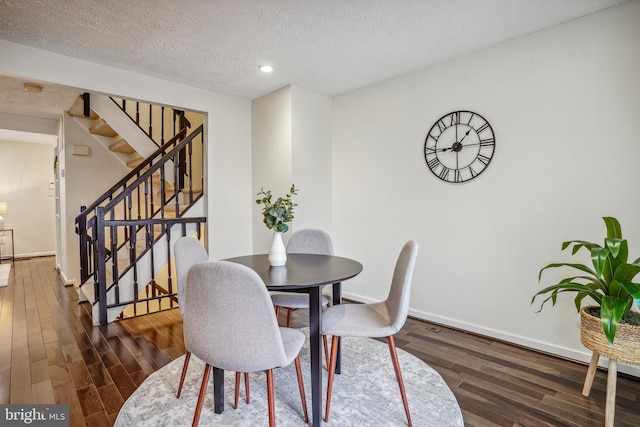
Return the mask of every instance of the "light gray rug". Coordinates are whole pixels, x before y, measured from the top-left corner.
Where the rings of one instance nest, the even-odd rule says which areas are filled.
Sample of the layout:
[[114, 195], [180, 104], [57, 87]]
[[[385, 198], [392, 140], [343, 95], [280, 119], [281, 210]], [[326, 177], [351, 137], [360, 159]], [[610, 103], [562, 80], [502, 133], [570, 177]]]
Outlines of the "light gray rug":
[[[337, 426], [400, 426], [407, 425], [401, 397], [387, 345], [372, 339], [362, 338], [343, 338], [342, 368], [334, 383], [329, 425]], [[192, 356], [181, 399], [175, 398], [184, 358], [182, 356], [148, 377], [126, 402], [119, 413], [115, 423], [115, 427], [166, 426], [182, 426], [191, 425], [205, 363]], [[460, 409], [453, 394], [439, 374], [419, 359], [403, 350], [397, 349], [414, 427], [464, 426]], [[244, 385], [241, 386], [241, 397], [238, 409], [233, 410], [233, 400], [235, 377], [234, 372], [225, 372], [225, 409], [222, 415], [213, 412], [213, 393], [210, 379], [200, 421], [200, 426], [247, 426], [268, 425], [268, 413], [266, 393], [266, 377], [264, 373], [254, 373], [250, 375], [250, 405], [244, 402]], [[294, 364], [274, 371], [276, 419], [277, 426], [305, 426], [302, 411]], [[308, 342], [301, 352], [301, 360], [309, 413], [311, 419], [309, 353]], [[327, 372], [323, 370], [323, 392], [326, 392]]]
[[11, 264], [0, 264], [0, 287], [4, 287], [8, 286], [8, 282], [10, 274], [11, 268]]

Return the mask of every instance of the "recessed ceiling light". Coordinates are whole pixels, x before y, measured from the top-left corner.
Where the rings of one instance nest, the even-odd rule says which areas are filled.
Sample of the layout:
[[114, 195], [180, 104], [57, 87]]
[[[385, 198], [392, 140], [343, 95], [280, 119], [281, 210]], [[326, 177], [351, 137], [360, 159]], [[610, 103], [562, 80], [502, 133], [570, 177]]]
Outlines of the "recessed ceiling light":
[[24, 89], [29, 92], [36, 93], [41, 93], [43, 90], [42, 86], [39, 85], [34, 83], [25, 83], [24, 85]]
[[260, 71], [264, 72], [265, 73], [269, 73], [273, 71], [273, 67], [269, 65], [262, 65], [260, 66], [259, 67]]

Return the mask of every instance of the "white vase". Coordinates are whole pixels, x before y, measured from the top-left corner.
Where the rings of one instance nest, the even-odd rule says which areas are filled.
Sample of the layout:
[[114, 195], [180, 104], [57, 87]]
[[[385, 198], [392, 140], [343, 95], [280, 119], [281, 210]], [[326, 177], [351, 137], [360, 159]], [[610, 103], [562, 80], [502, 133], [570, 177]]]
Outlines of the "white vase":
[[281, 232], [274, 232], [272, 244], [270, 249], [268, 258], [271, 266], [285, 266], [287, 258], [285, 246], [283, 241]]

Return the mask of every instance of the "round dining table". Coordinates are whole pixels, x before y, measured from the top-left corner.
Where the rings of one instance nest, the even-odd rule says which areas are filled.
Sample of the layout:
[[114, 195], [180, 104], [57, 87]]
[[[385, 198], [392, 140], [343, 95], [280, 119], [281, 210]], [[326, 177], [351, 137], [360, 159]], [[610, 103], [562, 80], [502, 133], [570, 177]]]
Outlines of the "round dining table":
[[[268, 290], [273, 291], [286, 291], [309, 294], [310, 359], [312, 400], [312, 425], [319, 426], [322, 421], [322, 325], [322, 288], [327, 285], [332, 285], [333, 289], [332, 305], [341, 304], [341, 282], [359, 274], [363, 268], [362, 264], [352, 259], [338, 256], [310, 254], [287, 254], [287, 260], [285, 265], [280, 267], [271, 267], [268, 258], [268, 254], [258, 254], [225, 259], [224, 260], [244, 265], [256, 271], [263, 280]], [[214, 367], [213, 371], [214, 399], [215, 413], [221, 413], [224, 409], [224, 371]], [[340, 373], [339, 362], [336, 366], [336, 373]]]

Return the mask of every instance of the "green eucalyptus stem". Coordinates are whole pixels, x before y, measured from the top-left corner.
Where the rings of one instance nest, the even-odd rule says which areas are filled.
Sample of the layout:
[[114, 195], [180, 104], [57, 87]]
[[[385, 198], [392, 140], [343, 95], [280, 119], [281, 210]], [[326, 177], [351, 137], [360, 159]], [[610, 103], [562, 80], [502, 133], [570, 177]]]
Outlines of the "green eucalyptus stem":
[[283, 197], [278, 197], [275, 202], [271, 201], [273, 196], [271, 190], [265, 191], [263, 187], [257, 195], [262, 197], [256, 200], [256, 204], [262, 204], [263, 221], [267, 228], [277, 232], [286, 233], [289, 228], [288, 223], [294, 219], [294, 208], [298, 205], [292, 201], [293, 195], [298, 195], [298, 191], [293, 184], [288, 193]]

